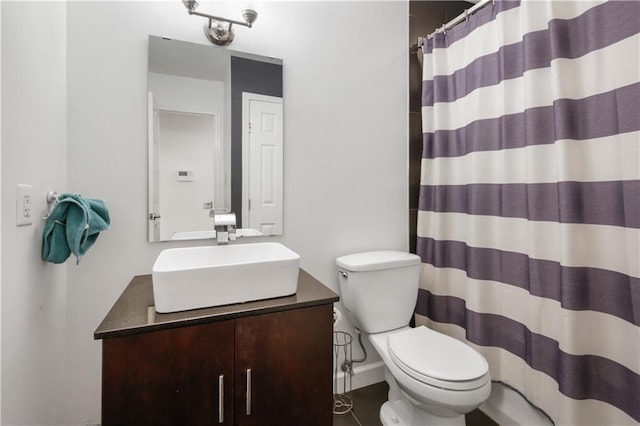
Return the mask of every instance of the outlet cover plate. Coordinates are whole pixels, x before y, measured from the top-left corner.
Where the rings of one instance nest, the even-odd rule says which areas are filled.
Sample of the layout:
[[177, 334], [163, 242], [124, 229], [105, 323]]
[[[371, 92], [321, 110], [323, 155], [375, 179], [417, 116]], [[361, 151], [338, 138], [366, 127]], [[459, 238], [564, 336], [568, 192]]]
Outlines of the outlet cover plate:
[[19, 184], [17, 186], [16, 215], [16, 226], [27, 226], [32, 225], [32, 195], [33, 185]]

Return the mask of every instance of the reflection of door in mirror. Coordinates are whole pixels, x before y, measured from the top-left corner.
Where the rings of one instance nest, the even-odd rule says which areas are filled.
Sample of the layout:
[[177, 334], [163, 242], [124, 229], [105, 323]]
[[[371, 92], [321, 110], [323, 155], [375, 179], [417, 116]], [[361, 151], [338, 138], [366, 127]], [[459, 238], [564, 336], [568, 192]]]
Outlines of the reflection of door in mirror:
[[243, 183], [242, 216], [245, 220], [244, 227], [255, 229], [265, 235], [278, 235], [282, 233], [283, 205], [282, 183], [283, 157], [283, 109], [282, 98], [244, 92], [243, 97], [243, 130], [243, 162], [246, 166], [243, 170]]

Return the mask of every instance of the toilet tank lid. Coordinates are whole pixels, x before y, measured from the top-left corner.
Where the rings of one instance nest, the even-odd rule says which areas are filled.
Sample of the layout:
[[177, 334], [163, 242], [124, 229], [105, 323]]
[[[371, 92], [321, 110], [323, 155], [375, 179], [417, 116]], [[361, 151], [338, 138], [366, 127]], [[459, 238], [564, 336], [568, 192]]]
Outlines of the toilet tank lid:
[[414, 254], [400, 251], [388, 250], [382, 251], [373, 251], [353, 254], [340, 257], [336, 259], [337, 266], [348, 271], [352, 271], [356, 272], [398, 268], [420, 264], [421, 258]]

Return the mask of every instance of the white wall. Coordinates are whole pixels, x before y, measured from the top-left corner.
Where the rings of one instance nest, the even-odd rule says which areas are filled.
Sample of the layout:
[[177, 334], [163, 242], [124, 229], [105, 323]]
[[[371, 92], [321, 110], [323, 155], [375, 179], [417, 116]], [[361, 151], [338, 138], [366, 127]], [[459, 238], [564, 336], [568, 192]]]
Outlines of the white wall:
[[[354, 251], [384, 248], [407, 249], [407, 116], [408, 11], [405, 2], [254, 2], [260, 16], [253, 29], [237, 28], [233, 49], [284, 58], [285, 135], [285, 235], [277, 239], [301, 254], [301, 266], [334, 290], [338, 288], [333, 259]], [[100, 343], [92, 340], [93, 331], [134, 274], [148, 274], [159, 251], [177, 243], [146, 243], [146, 105], [147, 39], [148, 33], [203, 43], [202, 19], [187, 15], [181, 2], [70, 2], [68, 7], [69, 190], [106, 199], [111, 212], [113, 228], [103, 234], [79, 267], [69, 266], [68, 297], [68, 423], [99, 421], [100, 387]], [[237, 3], [231, 8], [205, 2], [198, 9], [237, 17]]]
[[[188, 15], [180, 1], [138, 2], [91, 2], [3, 4], [2, 25], [3, 136], [2, 141], [2, 338], [3, 424], [83, 424], [100, 422], [100, 342], [92, 340], [93, 332], [133, 275], [150, 273], [152, 262], [162, 249], [180, 245], [208, 243], [147, 243], [147, 176], [146, 111], [147, 35], [152, 34], [203, 43], [202, 19]], [[334, 258], [351, 252], [383, 248], [408, 249], [407, 154], [407, 103], [408, 14], [406, 2], [266, 2], [253, 2], [260, 15], [253, 29], [237, 28], [233, 49], [283, 58], [285, 111], [285, 235], [275, 238], [300, 253], [302, 267], [337, 291]], [[16, 183], [35, 184], [37, 208], [44, 208], [44, 194], [50, 189], [66, 190], [104, 199], [110, 210], [113, 228], [103, 233], [78, 267], [70, 262], [65, 266], [46, 265], [39, 261], [41, 222], [29, 228], [16, 228], [12, 223]], [[199, 10], [238, 18], [238, 5], [203, 2]]]
[[154, 98], [159, 109], [192, 113], [208, 114], [219, 116], [224, 120], [224, 107], [225, 85], [223, 81], [216, 81], [191, 78], [157, 73], [148, 73], [149, 87], [154, 94]]
[[[42, 217], [46, 212], [46, 193], [50, 190], [65, 191], [67, 167], [66, 153], [66, 7], [64, 3], [2, 2], [2, 167], [2, 266], [2, 425], [61, 424], [64, 404], [66, 315], [66, 266], [46, 264], [40, 260], [43, 222]], [[33, 184], [32, 210], [34, 222], [32, 226], [17, 228], [15, 223], [16, 187], [17, 183]]]

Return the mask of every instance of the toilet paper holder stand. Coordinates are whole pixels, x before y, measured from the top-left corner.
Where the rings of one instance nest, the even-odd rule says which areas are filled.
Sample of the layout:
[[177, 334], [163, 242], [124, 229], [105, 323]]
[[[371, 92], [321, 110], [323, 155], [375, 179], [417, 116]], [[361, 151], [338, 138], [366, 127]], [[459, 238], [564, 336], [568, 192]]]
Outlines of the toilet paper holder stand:
[[[352, 363], [352, 347], [353, 337], [349, 333], [342, 331], [333, 331], [334, 370], [333, 381], [333, 414], [341, 415], [349, 413], [353, 407], [353, 401], [350, 395], [352, 388], [352, 380], [353, 371], [351, 367]], [[334, 324], [336, 313], [334, 309]]]

